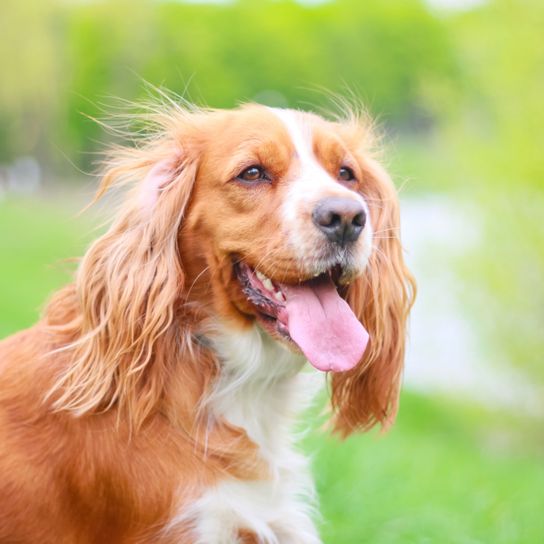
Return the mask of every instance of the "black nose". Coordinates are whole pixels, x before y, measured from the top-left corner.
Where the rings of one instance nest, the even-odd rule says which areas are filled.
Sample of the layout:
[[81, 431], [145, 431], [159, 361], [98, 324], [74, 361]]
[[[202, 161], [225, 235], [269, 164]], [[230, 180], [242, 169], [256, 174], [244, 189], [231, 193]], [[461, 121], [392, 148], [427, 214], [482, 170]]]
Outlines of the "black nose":
[[318, 202], [312, 214], [312, 218], [314, 223], [327, 237], [331, 241], [342, 245], [356, 241], [359, 237], [366, 223], [366, 214], [362, 204], [354, 199], [344, 198], [327, 198]]

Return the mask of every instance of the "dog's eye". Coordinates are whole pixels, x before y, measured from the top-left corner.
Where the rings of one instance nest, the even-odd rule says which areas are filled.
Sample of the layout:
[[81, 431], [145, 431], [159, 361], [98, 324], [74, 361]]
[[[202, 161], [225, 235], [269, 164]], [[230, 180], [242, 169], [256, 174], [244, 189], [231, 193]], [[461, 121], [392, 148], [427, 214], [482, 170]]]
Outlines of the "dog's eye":
[[270, 181], [263, 167], [257, 165], [253, 165], [243, 170], [243, 171], [238, 174], [237, 179], [248, 182]]
[[353, 171], [350, 167], [342, 166], [344, 167], [341, 167], [338, 173], [338, 179], [342, 181], [347, 181], [345, 182], [353, 181], [356, 179]]

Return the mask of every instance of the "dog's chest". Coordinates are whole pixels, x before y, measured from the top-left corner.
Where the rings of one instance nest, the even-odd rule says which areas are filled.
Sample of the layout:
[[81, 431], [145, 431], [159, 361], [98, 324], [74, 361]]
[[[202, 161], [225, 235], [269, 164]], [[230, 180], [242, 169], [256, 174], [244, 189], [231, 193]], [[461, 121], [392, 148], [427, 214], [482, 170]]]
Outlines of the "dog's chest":
[[269, 474], [260, 480], [226, 479], [207, 491], [189, 507], [180, 512], [178, 521], [190, 522], [196, 543], [236, 542], [241, 531], [253, 532], [263, 543], [298, 542], [311, 544], [320, 542], [310, 516], [310, 511], [314, 502], [314, 492], [306, 458], [296, 451], [291, 433], [296, 416], [309, 402], [319, 387], [315, 379], [319, 376], [300, 373], [304, 359], [289, 352], [255, 328], [246, 334], [224, 332], [214, 337], [213, 344], [222, 362], [221, 376], [207, 401], [207, 406], [213, 417], [244, 429], [248, 436], [258, 447], [260, 455], [267, 465]]

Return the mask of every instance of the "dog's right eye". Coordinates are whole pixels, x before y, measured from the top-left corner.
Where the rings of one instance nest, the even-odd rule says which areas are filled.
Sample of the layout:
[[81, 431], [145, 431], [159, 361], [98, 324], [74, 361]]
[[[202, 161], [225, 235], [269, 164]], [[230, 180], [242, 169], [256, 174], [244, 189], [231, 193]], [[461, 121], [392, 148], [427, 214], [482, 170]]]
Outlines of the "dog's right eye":
[[237, 175], [237, 179], [246, 182], [253, 182], [270, 181], [270, 179], [267, 175], [263, 167], [256, 165], [252, 165], [241, 172]]

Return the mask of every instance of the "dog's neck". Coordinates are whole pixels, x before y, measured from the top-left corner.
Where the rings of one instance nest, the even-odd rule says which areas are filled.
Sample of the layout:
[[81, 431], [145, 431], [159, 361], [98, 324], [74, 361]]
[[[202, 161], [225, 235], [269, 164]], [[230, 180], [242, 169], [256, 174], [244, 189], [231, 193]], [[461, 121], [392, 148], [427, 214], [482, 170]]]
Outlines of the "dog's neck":
[[297, 416], [309, 403], [322, 383], [322, 376], [318, 374], [301, 372], [305, 360], [303, 356], [291, 352], [285, 347], [271, 338], [257, 326], [242, 332], [221, 325], [211, 338], [212, 346], [220, 361], [220, 373], [212, 390], [204, 403], [214, 418], [223, 418], [231, 424], [244, 429], [251, 440], [259, 446], [261, 455], [271, 468], [281, 469], [283, 455], [291, 443], [291, 429]]

